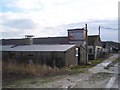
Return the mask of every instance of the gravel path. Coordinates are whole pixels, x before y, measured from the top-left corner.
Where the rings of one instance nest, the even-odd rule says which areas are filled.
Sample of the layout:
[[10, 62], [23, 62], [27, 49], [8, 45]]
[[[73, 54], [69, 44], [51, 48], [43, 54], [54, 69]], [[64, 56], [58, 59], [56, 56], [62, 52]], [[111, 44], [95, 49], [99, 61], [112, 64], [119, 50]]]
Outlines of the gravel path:
[[[92, 72], [91, 76], [89, 78], [85, 79], [80, 82], [79, 82], [73, 87], [76, 88], [106, 88], [106, 86], [107, 84], [110, 89], [112, 87], [113, 89], [112, 84], [114, 84], [114, 83], [110, 83], [110, 80], [115, 77], [117, 77], [118, 71], [118, 65], [117, 63], [114, 67], [110, 67], [108, 70], [104, 68], [106, 67], [115, 60], [116, 60], [117, 57], [118, 59], [118, 54], [115, 54], [109, 58], [105, 60], [101, 63], [92, 68], [89, 69], [89, 72]], [[114, 88], [118, 88], [118, 84], [115, 84], [114, 87]], [[116, 80], [118, 79], [115, 79], [116, 83], [117, 81]]]

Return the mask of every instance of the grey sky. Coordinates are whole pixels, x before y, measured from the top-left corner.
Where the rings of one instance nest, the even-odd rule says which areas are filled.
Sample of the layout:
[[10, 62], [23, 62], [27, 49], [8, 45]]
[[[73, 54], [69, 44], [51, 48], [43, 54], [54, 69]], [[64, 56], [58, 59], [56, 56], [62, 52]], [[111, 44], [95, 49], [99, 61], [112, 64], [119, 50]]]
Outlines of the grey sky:
[[[22, 38], [27, 34], [32, 34], [37, 37], [59, 36], [63, 36], [67, 35], [67, 29], [70, 28], [80, 28], [84, 27], [84, 24], [87, 23], [88, 25], [89, 34], [98, 34], [98, 29], [99, 25], [102, 26], [110, 28], [115, 28], [115, 29], [119, 26], [117, 25], [118, 7], [118, 1], [120, 0], [2, 0], [0, 3], [0, 4], [2, 7], [0, 10], [0, 17], [2, 20], [2, 22], [0, 22], [0, 31], [2, 34], [0, 37], [1, 38]], [[102, 40], [112, 40], [117, 41], [118, 39], [118, 31], [116, 30], [109, 30], [101, 29], [101, 36]]]

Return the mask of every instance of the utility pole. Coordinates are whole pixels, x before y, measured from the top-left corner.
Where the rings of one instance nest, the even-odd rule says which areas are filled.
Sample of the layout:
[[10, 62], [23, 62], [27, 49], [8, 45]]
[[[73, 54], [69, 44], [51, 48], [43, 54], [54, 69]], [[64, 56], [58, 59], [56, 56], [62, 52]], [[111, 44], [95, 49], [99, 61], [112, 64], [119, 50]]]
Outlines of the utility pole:
[[99, 37], [100, 35], [100, 25], [98, 29], [99, 31]]
[[88, 35], [87, 24], [85, 24], [86, 36], [86, 63], [88, 63]]

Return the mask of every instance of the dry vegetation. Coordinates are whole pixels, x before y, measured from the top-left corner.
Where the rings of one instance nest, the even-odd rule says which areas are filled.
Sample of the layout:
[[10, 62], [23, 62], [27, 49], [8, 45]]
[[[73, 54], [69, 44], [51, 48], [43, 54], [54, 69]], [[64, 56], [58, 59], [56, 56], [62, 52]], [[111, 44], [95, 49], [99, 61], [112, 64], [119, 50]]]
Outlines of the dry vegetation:
[[92, 67], [103, 61], [104, 60], [98, 59], [97, 60], [93, 60], [91, 61], [92, 65], [82, 65], [78, 66], [80, 65], [64, 68], [60, 69], [56, 67], [53, 68], [49, 66], [37, 64], [27, 64], [21, 63], [23, 64], [18, 64], [14, 62], [2, 62], [2, 73], [5, 74], [9, 74], [13, 75], [11, 74], [18, 75], [22, 75], [37, 76], [46, 76], [60, 74], [58, 75], [63, 74], [74, 74], [84, 72], [84, 70]]
[[[53, 68], [49, 66], [37, 64], [26, 64], [24, 63], [18, 64], [15, 62], [2, 62], [2, 72], [3, 78], [2, 76], [3, 82], [4, 84], [4, 82], [6, 83], [13, 81], [15, 81], [21, 79], [31, 78], [36, 77], [34, 78], [41, 76], [39, 77], [51, 76], [62, 75], [69, 74], [69, 75], [82, 73], [86, 73], [88, 68], [90, 68], [98, 64], [104, 60], [103, 58], [98, 58], [100, 59], [95, 60], [91, 60], [91, 65], [80, 65], [69, 67], [64, 67], [60, 69], [56, 67]], [[104, 58], [107, 58], [108, 56], [107, 57], [105, 56]]]
[[20, 74], [24, 75], [27, 74], [25, 75], [36, 76], [43, 76], [58, 72], [59, 70], [59, 69], [55, 67], [53, 68], [50, 67], [45, 65], [33, 64], [25, 64], [27, 65], [23, 64], [18, 64], [10, 62], [8, 63], [3, 62], [2, 65], [2, 69], [3, 73], [12, 74], [16, 74], [16, 75]]

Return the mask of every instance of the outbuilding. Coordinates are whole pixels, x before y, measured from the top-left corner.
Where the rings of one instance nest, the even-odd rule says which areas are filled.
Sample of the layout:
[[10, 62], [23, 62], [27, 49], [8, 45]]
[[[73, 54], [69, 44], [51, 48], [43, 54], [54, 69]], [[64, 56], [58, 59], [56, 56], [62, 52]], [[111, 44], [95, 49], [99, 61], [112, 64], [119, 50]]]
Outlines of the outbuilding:
[[88, 36], [88, 58], [89, 60], [93, 60], [96, 59], [102, 55], [102, 45], [101, 40], [99, 35], [90, 35], [92, 36]]
[[5, 48], [5, 46], [2, 46], [2, 50], [3, 54], [2, 52], [3, 59], [1, 60], [10, 61], [10, 60], [13, 61], [20, 63], [32, 64], [33, 63], [42, 64], [42, 65], [44, 64], [49, 66], [54, 67], [54, 66], [59, 68], [67, 66], [76, 65], [77, 65], [78, 61], [77, 63], [76, 50], [76, 45], [59, 45], [55, 44], [57, 45], [21, 45], [9, 47], [10, 48]]
[[118, 49], [119, 43], [111, 41], [103, 41], [102, 44], [103, 49], [103, 53], [106, 54], [114, 53], [118, 52]]
[[[28, 56], [30, 57], [29, 61], [32, 57], [36, 63], [38, 59], [38, 61], [46, 62], [46, 63], [50, 61], [50, 63], [56, 63], [60, 60], [58, 58], [58, 56], [62, 57], [62, 60], [60, 59], [61, 61], [64, 60], [64, 63], [65, 62], [63, 66], [69, 66], [73, 64], [73, 65], [88, 64], [88, 55], [87, 50], [88, 46], [87, 31], [87, 23], [84, 28], [80, 28], [70, 29], [66, 30], [68, 31], [68, 36], [62, 37], [49, 37], [33, 38], [33, 35], [26, 35], [25, 38], [21, 39], [3, 39], [2, 42], [3, 42], [2, 45], [14, 45], [14, 46], [6, 51], [3, 52], [9, 52], [9, 57], [15, 56], [15, 59], [22, 59], [18, 61], [21, 62], [24, 58], [24, 61], [27, 60]], [[29, 54], [27, 55], [27, 53], [32, 53], [30, 52], [35, 53], [40, 53], [38, 54], [33, 55]], [[14, 55], [15, 54], [10, 54], [12, 52], [18, 53], [20, 54]], [[55, 62], [56, 58], [55, 60], [56, 57], [58, 60], [57, 62]], [[51, 60], [47, 61], [49, 60], [46, 58], [50, 58]], [[60, 56], [61, 54], [62, 52], [62, 56]], [[39, 57], [37, 60], [36, 59], [38, 57]], [[53, 62], [51, 61], [52, 59], [53, 61]], [[37, 56], [36, 56], [35, 55], [39, 55]], [[41, 54], [42, 52], [42, 56]], [[34, 58], [34, 56], [36, 57]], [[64, 56], [64, 59], [63, 58]]]

